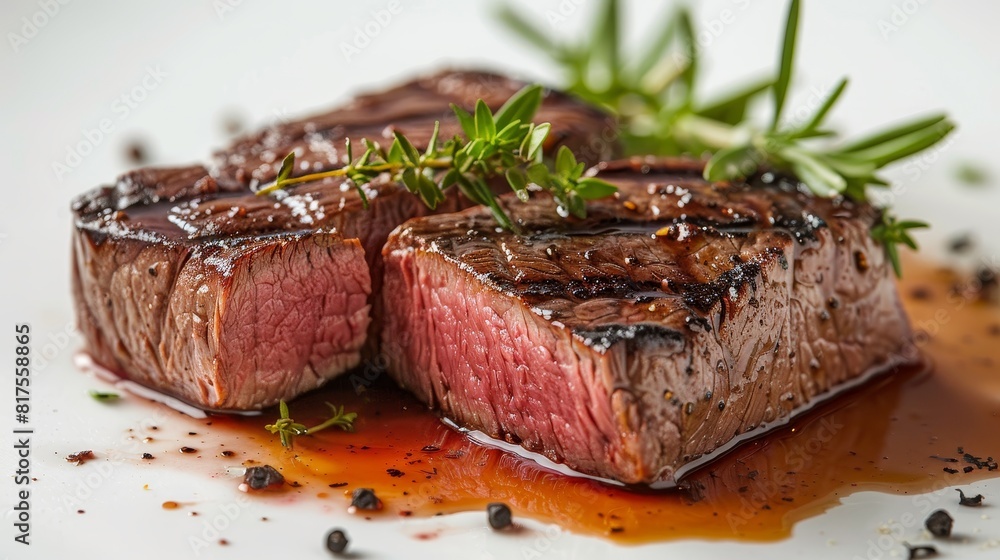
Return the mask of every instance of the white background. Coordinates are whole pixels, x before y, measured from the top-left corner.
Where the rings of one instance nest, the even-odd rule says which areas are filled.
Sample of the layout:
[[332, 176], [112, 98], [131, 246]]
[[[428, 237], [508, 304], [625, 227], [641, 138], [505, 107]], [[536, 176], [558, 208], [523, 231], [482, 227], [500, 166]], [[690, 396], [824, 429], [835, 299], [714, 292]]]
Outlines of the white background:
[[[5, 201], [0, 208], [0, 314], [8, 330], [14, 322], [29, 322], [53, 356], [35, 378], [36, 492], [32, 555], [12, 543], [9, 513], [0, 529], [0, 551], [11, 558], [47, 558], [81, 548], [115, 558], [130, 549], [150, 558], [190, 556], [185, 530], [153, 508], [132, 498], [136, 487], [153, 479], [163, 488], [196, 484], [205, 503], [232, 501], [231, 487], [163, 469], [140, 475], [123, 465], [88, 498], [87, 517], [57, 513], [60, 501], [86, 470], [66, 470], [64, 442], [83, 439], [112, 446], [116, 427], [148, 414], [148, 407], [122, 408], [109, 413], [80, 397], [91, 383], [69, 363], [79, 340], [71, 332], [68, 266], [71, 198], [126, 171], [125, 144], [142, 138], [156, 164], [201, 161], [229, 139], [222, 125], [227, 114], [261, 125], [326, 107], [352, 94], [445, 66], [485, 66], [558, 85], [554, 68], [492, 21], [494, 2], [416, 0], [409, 2], [266, 2], [262, 0], [144, 2], [72, 1], [44, 15], [43, 1], [7, 0], [0, 7], [0, 77], [0, 156]], [[948, 235], [973, 230], [984, 248], [1000, 248], [1000, 193], [995, 145], [1000, 126], [1000, 38], [996, 32], [1000, 3], [982, 1], [853, 0], [805, 3], [794, 107], [804, 106], [846, 74], [853, 80], [833, 120], [849, 132], [944, 108], [961, 126], [951, 143], [924, 159], [893, 170], [902, 190], [895, 202], [900, 215], [933, 221], [936, 230], [921, 236], [929, 253], [938, 254]], [[448, 519], [358, 527], [356, 541], [367, 544], [365, 559], [425, 550], [441, 557], [604, 557], [612, 546], [603, 541], [560, 534], [545, 542], [529, 537], [502, 540], [483, 531], [481, 515], [464, 515]], [[707, 65], [703, 88], [711, 92], [774, 69], [785, 2], [757, 0], [710, 0], [696, 6]], [[858, 494], [834, 511], [798, 525], [794, 538], [771, 546], [690, 542], [627, 549], [636, 555], [693, 552], [772, 558], [777, 556], [862, 557], [877, 525], [913, 507], [908, 498]], [[288, 524], [263, 533], [237, 520], [229, 530], [236, 545], [203, 554], [247, 558], [247, 551], [321, 558], [320, 535], [338, 516], [300, 510], [286, 511]], [[555, 35], [574, 36], [588, 23], [595, 3], [582, 0], [515, 2]], [[637, 45], [659, 20], [668, 3], [628, 1], [628, 39]], [[985, 167], [993, 178], [988, 188], [970, 189], [954, 181], [954, 167], [965, 160]], [[3, 436], [0, 511], [7, 511], [13, 494], [8, 434]], [[416, 526], [451, 525], [448, 538], [427, 544], [409, 538]], [[107, 118], [114, 130], [99, 137], [90, 131]], [[391, 6], [397, 11], [382, 26], [374, 14]], [[1000, 522], [979, 519], [978, 513], [969, 518], [1000, 533]], [[0, 356], [11, 356], [11, 337], [2, 336]], [[360, 48], [360, 53], [345, 57], [345, 44]], [[87, 153], [77, 161], [67, 157], [73, 149]], [[9, 424], [3, 405], [0, 426]], [[134, 109], [120, 99], [132, 95]], [[143, 80], [151, 70], [162, 78]], [[55, 163], [71, 169], [57, 174]], [[375, 34], [358, 38], [366, 27]]]

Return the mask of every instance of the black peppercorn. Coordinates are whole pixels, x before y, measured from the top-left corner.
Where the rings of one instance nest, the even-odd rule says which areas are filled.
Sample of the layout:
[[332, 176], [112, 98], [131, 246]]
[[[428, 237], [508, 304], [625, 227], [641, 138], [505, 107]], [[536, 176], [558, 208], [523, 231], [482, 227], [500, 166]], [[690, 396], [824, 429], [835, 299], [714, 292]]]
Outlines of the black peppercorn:
[[928, 531], [935, 536], [945, 538], [950, 537], [954, 521], [952, 517], [944, 510], [937, 510], [930, 515], [924, 523]]
[[512, 522], [512, 514], [510, 509], [506, 504], [500, 503], [491, 503], [487, 505], [488, 521], [492, 529], [497, 530], [501, 530], [510, 526]]
[[276, 469], [268, 465], [256, 467], [251, 467], [246, 470], [244, 477], [244, 482], [250, 489], [257, 490], [261, 490], [273, 486], [279, 486], [285, 483], [284, 478]]
[[352, 506], [362, 510], [378, 510], [381, 504], [374, 491], [369, 488], [357, 488], [352, 494]]
[[333, 529], [326, 535], [326, 546], [329, 551], [334, 554], [342, 554], [346, 549], [349, 543], [349, 540], [343, 530], [339, 529]]

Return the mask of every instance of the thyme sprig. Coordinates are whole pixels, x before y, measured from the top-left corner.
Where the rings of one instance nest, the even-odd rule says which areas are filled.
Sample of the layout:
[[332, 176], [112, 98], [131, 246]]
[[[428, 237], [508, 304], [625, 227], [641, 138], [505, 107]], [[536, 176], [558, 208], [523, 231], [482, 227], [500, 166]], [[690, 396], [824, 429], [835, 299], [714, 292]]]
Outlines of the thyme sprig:
[[300, 423], [295, 422], [290, 416], [289, 406], [282, 399], [279, 403], [279, 417], [274, 424], [267, 424], [264, 428], [273, 434], [278, 434], [281, 444], [286, 448], [292, 448], [294, 437], [302, 435], [309, 435], [331, 427], [338, 427], [346, 431], [352, 431], [354, 422], [358, 416], [355, 412], [345, 413], [343, 406], [338, 407], [329, 403], [325, 403], [331, 410], [331, 417], [319, 424], [310, 428]]
[[[889, 185], [877, 172], [886, 166], [932, 147], [954, 129], [954, 124], [942, 113], [907, 121], [854, 141], [838, 142], [837, 133], [826, 126], [826, 119], [849, 84], [846, 78], [837, 83], [812, 116], [802, 124], [782, 119], [792, 83], [801, 1], [792, 0], [787, 14], [777, 77], [751, 83], [718, 100], [703, 103], [696, 95], [700, 62], [691, 15], [684, 6], [673, 11], [642, 53], [626, 57], [620, 38], [621, 7], [618, 0], [605, 0], [597, 15], [593, 29], [585, 43], [565, 44], [556, 41], [509, 7], [499, 13], [503, 21], [530, 44], [548, 54], [565, 72], [565, 87], [577, 96], [615, 111], [621, 120], [623, 145], [628, 153], [709, 156], [704, 172], [706, 179], [715, 181], [740, 180], [766, 169], [794, 176], [819, 197], [843, 196], [861, 201], [869, 200], [868, 188]], [[883, 220], [872, 229], [873, 237], [884, 244], [886, 255], [899, 275], [898, 243], [917, 248], [906, 230], [927, 226], [921, 222], [898, 220], [885, 209]], [[750, 104], [769, 94], [773, 107], [769, 124], [762, 127], [747, 118]]]
[[532, 120], [542, 101], [543, 89], [538, 85], [525, 87], [514, 95], [494, 114], [480, 98], [472, 114], [457, 106], [451, 105], [465, 136], [439, 141], [440, 123], [436, 121], [431, 139], [422, 154], [400, 131], [394, 131], [394, 139], [387, 151], [375, 141], [363, 139], [364, 153], [355, 160], [351, 140], [346, 140], [346, 164], [340, 168], [293, 177], [295, 152], [286, 156], [274, 182], [258, 191], [257, 195], [265, 195], [292, 185], [332, 177], [344, 177], [357, 191], [366, 208], [368, 200], [366, 189], [371, 182], [384, 174], [403, 185], [432, 209], [445, 200], [445, 190], [456, 187], [469, 199], [490, 209], [498, 223], [506, 229], [513, 229], [514, 225], [501, 205], [489, 182], [493, 177], [504, 176], [507, 184], [520, 200], [528, 200], [530, 184], [550, 192], [566, 215], [586, 216], [586, 200], [608, 196], [616, 191], [615, 187], [599, 179], [584, 176], [585, 167], [567, 147], [561, 145], [553, 166], [542, 160], [542, 148], [552, 126], [548, 123], [534, 124]]

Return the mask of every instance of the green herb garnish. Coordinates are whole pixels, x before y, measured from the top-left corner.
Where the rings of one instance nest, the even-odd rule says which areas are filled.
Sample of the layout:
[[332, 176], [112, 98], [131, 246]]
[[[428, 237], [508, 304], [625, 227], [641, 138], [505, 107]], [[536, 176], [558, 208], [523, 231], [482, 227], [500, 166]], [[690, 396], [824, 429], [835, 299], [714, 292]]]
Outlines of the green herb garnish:
[[[716, 101], [703, 102], [697, 97], [698, 49], [690, 12], [684, 7], [674, 10], [644, 52], [626, 57], [619, 39], [620, 3], [616, 0], [605, 0], [585, 44], [559, 44], [511, 8], [504, 8], [500, 15], [510, 28], [549, 56], [564, 70], [566, 89], [585, 100], [607, 107], [619, 115], [624, 146], [628, 154], [695, 155], [711, 154], [704, 171], [707, 181], [741, 180], [767, 169], [796, 177], [816, 195], [826, 197], [844, 196], [861, 201], [868, 201], [867, 187], [885, 187], [888, 183], [876, 173], [884, 167], [933, 146], [955, 128], [943, 113], [916, 119], [847, 143], [835, 143], [838, 134], [825, 127], [825, 120], [847, 87], [847, 78], [841, 79], [811, 117], [801, 124], [782, 119], [793, 78], [795, 48], [798, 38], [800, 0], [792, 0], [787, 16], [777, 77], [744, 86]], [[899, 268], [897, 244], [917, 247], [905, 230], [927, 226], [915, 221], [898, 221], [889, 215], [873, 229], [873, 237], [882, 242], [898, 276]], [[748, 105], [769, 92], [773, 104], [769, 125], [761, 127], [747, 119]]]
[[500, 19], [513, 31], [554, 61], [564, 73], [562, 88], [586, 101], [607, 108], [619, 116], [620, 138], [627, 154], [699, 154], [719, 141], [713, 138], [717, 132], [728, 137], [732, 126], [743, 121], [749, 104], [771, 87], [773, 80], [759, 80], [755, 83], [732, 89], [730, 94], [708, 101], [697, 98], [697, 80], [701, 62], [691, 13], [683, 6], [668, 12], [666, 21], [643, 44], [648, 46], [639, 52], [627, 53], [620, 39], [621, 8], [618, 0], [606, 0], [600, 8], [587, 41], [576, 43], [559, 43], [512, 7], [501, 8]]
[[280, 417], [272, 424], [265, 425], [265, 429], [274, 434], [278, 434], [282, 445], [287, 448], [292, 448], [294, 437], [301, 435], [309, 435], [331, 427], [338, 427], [346, 431], [353, 431], [353, 423], [357, 417], [357, 412], [344, 413], [344, 406], [337, 407], [329, 403], [325, 403], [331, 410], [332, 416], [322, 423], [310, 428], [300, 423], [296, 423], [290, 416], [289, 408], [286, 402], [282, 400], [279, 403], [279, 411]]
[[119, 394], [112, 392], [106, 392], [95, 390], [89, 390], [88, 393], [93, 399], [104, 402], [119, 400], [120, 396]]
[[550, 192], [565, 213], [585, 217], [585, 200], [608, 196], [617, 190], [614, 186], [595, 178], [582, 176], [585, 168], [565, 145], [560, 148], [553, 167], [542, 161], [542, 147], [551, 127], [549, 123], [534, 124], [532, 120], [542, 101], [542, 88], [536, 85], [523, 88], [494, 114], [482, 99], [477, 101], [473, 115], [456, 105], [452, 107], [465, 136], [439, 141], [440, 124], [436, 122], [431, 139], [423, 153], [419, 152], [405, 136], [397, 131], [388, 151], [369, 139], [362, 140], [366, 151], [355, 160], [351, 141], [346, 141], [347, 163], [341, 168], [293, 177], [295, 154], [286, 155], [275, 181], [257, 192], [264, 195], [291, 185], [331, 177], [345, 177], [356, 189], [367, 208], [368, 197], [365, 190], [369, 183], [384, 173], [389, 173], [393, 180], [401, 183], [432, 209], [445, 199], [445, 190], [455, 186], [469, 199], [490, 209], [499, 224], [506, 229], [515, 228], [487, 181], [498, 176], [504, 176], [508, 185], [521, 201], [527, 200], [529, 183]]
[[[792, 0], [787, 19], [778, 79], [773, 84], [773, 117], [769, 128], [751, 132], [746, 140], [716, 145], [719, 150], [707, 163], [705, 177], [720, 180], [743, 179], [764, 167], [794, 174], [816, 195], [830, 197], [844, 194], [856, 200], [867, 200], [866, 186], [887, 186], [888, 184], [874, 173], [888, 164], [922, 151], [944, 138], [955, 126], [943, 115], [935, 115], [905, 123], [840, 146], [816, 146], [810, 141], [836, 134], [823, 128], [824, 120], [846, 88], [848, 81], [844, 77], [805, 124], [783, 124], [781, 116], [792, 77], [800, 0]], [[730, 164], [733, 159], [739, 160], [739, 165]]]
[[909, 234], [907, 230], [931, 227], [927, 223], [913, 220], [899, 221], [893, 216], [885, 212], [882, 216], [880, 222], [874, 226], [871, 233], [873, 238], [883, 243], [887, 257], [891, 263], [897, 276], [901, 276], [902, 271], [898, 253], [898, 245], [902, 244], [914, 250], [918, 249], [917, 244]]

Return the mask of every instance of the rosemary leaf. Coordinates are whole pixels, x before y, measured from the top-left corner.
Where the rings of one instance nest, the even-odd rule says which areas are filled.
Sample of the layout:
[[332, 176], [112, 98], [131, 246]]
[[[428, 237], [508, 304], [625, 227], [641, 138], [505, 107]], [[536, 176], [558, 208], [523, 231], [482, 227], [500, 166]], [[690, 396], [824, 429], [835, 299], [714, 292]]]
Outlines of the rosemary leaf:
[[744, 120], [748, 106], [756, 97], [772, 88], [774, 83], [772, 78], [751, 83], [712, 102], [697, 110], [697, 115], [731, 125], [738, 124]]
[[738, 147], [722, 149], [713, 156], [706, 165], [704, 172], [706, 179], [710, 181], [726, 181], [736, 177], [746, 177], [755, 173], [758, 168], [758, 162], [761, 158], [760, 152], [749, 146], [738, 146]]
[[948, 116], [942, 114], [936, 114], [899, 124], [891, 128], [874, 133], [866, 137], [853, 141], [838, 151], [846, 153], [858, 152], [896, 139], [927, 128], [946, 121]]
[[633, 71], [633, 74], [637, 76], [644, 76], [649, 72], [667, 56], [667, 51], [676, 36], [677, 24], [679, 17], [678, 11], [684, 8], [672, 9], [667, 12], [667, 19], [661, 27], [650, 40], [643, 42], [649, 45], [644, 54], [639, 59], [640, 61]]
[[810, 121], [796, 133], [796, 136], [808, 135], [817, 132], [824, 119], [843, 93], [849, 83], [847, 77], [841, 79], [837, 86], [831, 92], [821, 105]]
[[791, 0], [787, 17], [779, 65], [779, 73], [774, 85], [774, 109], [771, 130], [777, 130], [786, 99], [792, 76], [797, 35], [800, 6], [799, 0]]

